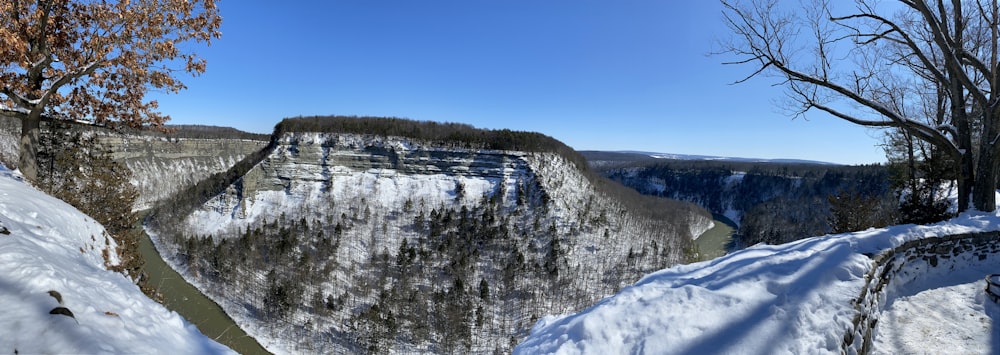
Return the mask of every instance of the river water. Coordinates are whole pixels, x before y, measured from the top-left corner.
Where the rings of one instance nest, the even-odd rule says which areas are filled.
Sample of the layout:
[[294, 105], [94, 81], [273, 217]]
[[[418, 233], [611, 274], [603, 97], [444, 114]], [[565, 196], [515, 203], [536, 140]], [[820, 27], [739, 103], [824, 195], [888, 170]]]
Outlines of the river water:
[[715, 227], [705, 232], [695, 240], [700, 256], [699, 260], [702, 261], [714, 259], [722, 256], [728, 253], [732, 248], [732, 238], [736, 230], [736, 225], [729, 219], [721, 215], [713, 214]]
[[214, 302], [186, 281], [161, 258], [147, 234], [143, 233], [140, 242], [140, 252], [145, 260], [145, 269], [151, 286], [158, 289], [164, 298], [163, 304], [169, 309], [175, 311], [198, 328], [203, 334], [225, 345], [242, 354], [270, 354], [253, 338], [249, 336]]

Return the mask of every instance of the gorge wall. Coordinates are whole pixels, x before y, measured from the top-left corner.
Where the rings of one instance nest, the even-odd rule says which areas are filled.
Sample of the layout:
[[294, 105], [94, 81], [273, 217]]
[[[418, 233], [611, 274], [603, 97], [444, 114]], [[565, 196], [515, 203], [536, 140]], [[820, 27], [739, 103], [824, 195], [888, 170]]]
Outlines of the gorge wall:
[[832, 212], [831, 198], [861, 196], [871, 214], [882, 220], [892, 220], [898, 199], [889, 187], [889, 169], [881, 166], [844, 166], [809, 164], [694, 161], [656, 159], [615, 161], [616, 153], [590, 152], [587, 156], [590, 162], [603, 175], [643, 194], [691, 202], [729, 219], [738, 225], [736, 240], [738, 248], [760, 243], [779, 244], [803, 238], [830, 233]]
[[269, 350], [281, 353], [316, 352], [447, 352], [480, 353], [509, 352], [541, 315], [575, 312], [612, 293], [648, 272], [688, 260], [692, 254], [691, 238], [711, 226], [711, 215], [691, 204], [646, 197], [624, 188], [611, 193], [616, 184], [587, 174], [562, 155], [551, 152], [469, 148], [441, 141], [367, 134], [287, 132], [278, 136], [271, 152], [241, 176], [192, 210], [167, 221], [183, 221], [154, 227], [160, 247], [179, 270], [217, 302]]
[[[482, 131], [455, 125], [352, 118], [347, 125], [381, 122], [400, 131], [455, 129], [446, 139], [411, 138], [388, 134], [282, 131], [272, 139], [240, 135], [123, 133], [87, 126], [74, 127], [92, 135], [131, 171], [140, 195], [136, 210], [155, 206], [149, 229], [158, 249], [172, 266], [217, 303], [264, 346], [277, 353], [380, 353], [391, 352], [480, 353], [509, 352], [541, 316], [576, 312], [630, 284], [647, 273], [690, 260], [695, 253], [691, 239], [711, 227], [711, 214], [693, 204], [644, 196], [587, 171], [571, 149], [546, 136], [526, 132]], [[0, 162], [16, 162], [17, 121], [0, 121]]]
[[113, 159], [125, 164], [132, 172], [132, 182], [140, 190], [134, 209], [148, 209], [158, 202], [217, 173], [224, 172], [248, 155], [264, 148], [268, 142], [264, 140], [217, 138], [208, 139], [163, 137], [156, 135], [139, 135], [135, 134], [119, 135], [108, 134], [100, 136], [99, 141], [111, 150]]
[[[258, 151], [268, 144], [267, 135], [236, 134], [230, 129], [220, 129], [215, 134], [202, 129], [197, 135], [203, 137], [195, 138], [191, 131], [182, 127], [172, 134], [165, 134], [154, 131], [140, 131], [118, 132], [98, 127], [75, 124], [64, 128], [64, 133], [74, 129], [98, 136], [98, 141], [110, 152], [113, 159], [126, 165], [132, 172], [131, 182], [139, 189], [139, 195], [134, 206], [136, 210], [147, 209], [157, 202], [214, 174], [224, 172], [249, 154]], [[0, 162], [15, 168], [18, 158], [18, 139], [20, 132], [20, 121], [12, 117], [0, 115]], [[48, 129], [49, 125], [45, 124], [43, 129]]]
[[[477, 198], [503, 192], [503, 199], [517, 198], [513, 185], [524, 180], [529, 169], [522, 155], [515, 152], [455, 150], [441, 150], [413, 143], [412, 141], [388, 140], [382, 137], [349, 135], [322, 135], [284, 136], [280, 141], [277, 153], [266, 159], [244, 176], [234, 196], [251, 196], [266, 191], [281, 191], [287, 194], [313, 189], [309, 193], [322, 193], [334, 188], [335, 180], [359, 178], [358, 184], [363, 184], [365, 179], [381, 180], [382, 184], [393, 180], [393, 187], [405, 186], [409, 179], [428, 177], [425, 185], [415, 185], [410, 189], [379, 199], [381, 208], [391, 208], [395, 201], [387, 200], [406, 198], [418, 203], [438, 205], [449, 199]], [[331, 193], [335, 198], [342, 197], [347, 192], [343, 189]], [[373, 196], [382, 196], [386, 192], [365, 190]]]

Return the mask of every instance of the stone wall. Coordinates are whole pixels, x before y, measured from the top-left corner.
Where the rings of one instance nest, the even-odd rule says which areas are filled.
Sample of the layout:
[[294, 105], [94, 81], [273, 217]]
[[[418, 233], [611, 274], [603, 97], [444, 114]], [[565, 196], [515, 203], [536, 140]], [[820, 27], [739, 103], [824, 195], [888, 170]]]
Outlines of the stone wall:
[[870, 352], [874, 333], [879, 321], [880, 314], [895, 287], [903, 285], [932, 270], [940, 270], [945, 272], [958, 263], [967, 263], [985, 260], [989, 255], [1000, 252], [1000, 232], [983, 232], [985, 233], [963, 234], [928, 238], [911, 241], [872, 257], [873, 266], [866, 276], [866, 284], [853, 304], [858, 314], [853, 318], [852, 327], [844, 336], [842, 346], [842, 354], [866, 354]]

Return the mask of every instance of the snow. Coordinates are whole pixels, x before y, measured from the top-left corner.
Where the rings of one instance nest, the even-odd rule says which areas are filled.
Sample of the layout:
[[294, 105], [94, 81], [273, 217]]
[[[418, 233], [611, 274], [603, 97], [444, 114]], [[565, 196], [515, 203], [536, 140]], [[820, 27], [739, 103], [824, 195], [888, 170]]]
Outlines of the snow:
[[[894, 301], [882, 315], [873, 347], [873, 354], [924, 353], [937, 353], [985, 354], [990, 352], [992, 337], [991, 332], [993, 323], [997, 316], [996, 305], [986, 297], [983, 291], [984, 281], [981, 277], [976, 281], [926, 290], [911, 296], [906, 296]], [[988, 313], [986, 307], [991, 309]]]
[[1, 102], [0, 103], [0, 111], [9, 111], [27, 114], [30, 111], [25, 108], [21, 107], [12, 107], [8, 106]]
[[715, 222], [711, 220], [700, 223], [692, 223], [691, 230], [692, 240], [696, 240], [706, 232], [712, 229], [716, 226]]
[[914, 353], [945, 353], [984, 354], [1000, 347], [1000, 331], [994, 330], [993, 325], [1000, 320], [1000, 307], [988, 298], [985, 292], [985, 275], [996, 273], [1000, 264], [1000, 255], [991, 255], [983, 260], [960, 257], [940, 260], [937, 268], [930, 268], [922, 261], [910, 263], [896, 275], [914, 278], [900, 286], [887, 288], [887, 303], [880, 317], [880, 323], [873, 339], [873, 354]]
[[[107, 270], [105, 264], [118, 264], [116, 245], [100, 224], [63, 202], [47, 195], [22, 182], [18, 175], [0, 165], [0, 351], [7, 353], [36, 354], [72, 353], [91, 354], [128, 353], [201, 354], [232, 353], [229, 349], [202, 335], [195, 326], [147, 297], [124, 275]], [[70, 310], [75, 317], [49, 313], [61, 304], [49, 291], [56, 291], [62, 297], [62, 306]]]
[[[594, 354], [617, 353], [678, 354], [736, 353], [761, 354], [839, 353], [842, 340], [855, 314], [852, 302], [866, 282], [864, 278], [872, 264], [870, 255], [914, 239], [1000, 229], [1000, 214], [969, 212], [951, 220], [928, 226], [903, 225], [852, 233], [816, 237], [778, 246], [758, 245], [709, 261], [677, 266], [647, 275], [635, 284], [577, 314], [543, 317], [533, 328], [529, 337], [514, 350], [518, 354]], [[983, 300], [983, 276], [1000, 269], [1000, 255], [979, 263], [961, 262], [937, 272], [928, 272], [888, 293], [888, 298], [896, 300], [882, 311], [885, 322], [877, 327], [876, 349], [882, 353], [967, 353], [988, 352], [998, 330], [994, 327], [998, 306]]]

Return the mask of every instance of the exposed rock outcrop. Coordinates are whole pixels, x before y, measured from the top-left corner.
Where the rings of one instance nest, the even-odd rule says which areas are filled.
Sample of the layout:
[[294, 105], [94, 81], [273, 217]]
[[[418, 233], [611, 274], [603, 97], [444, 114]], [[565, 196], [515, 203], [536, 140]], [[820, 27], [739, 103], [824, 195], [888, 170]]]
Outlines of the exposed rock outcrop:
[[[98, 141], [111, 151], [112, 158], [126, 165], [133, 173], [131, 182], [138, 188], [140, 194], [133, 207], [138, 210], [149, 208], [157, 202], [199, 182], [213, 174], [225, 171], [249, 154], [258, 151], [268, 144], [268, 140], [262, 136], [258, 139], [249, 139], [245, 137], [231, 138], [221, 134], [217, 137], [205, 138], [178, 138], [184, 134], [167, 135], [156, 131], [143, 131], [124, 133], [93, 126], [81, 125], [72, 125], [69, 129], [79, 130], [98, 135]], [[20, 131], [20, 123], [16, 118], [0, 115], [0, 162], [12, 165], [17, 162], [18, 153], [16, 141]]]
[[247, 155], [262, 149], [268, 141], [258, 140], [219, 138], [211, 139], [173, 138], [150, 135], [133, 135], [103, 134], [99, 140], [112, 151], [112, 158], [125, 164], [133, 173], [132, 183], [138, 187], [140, 195], [136, 202], [135, 209], [147, 209], [155, 203], [203, 180], [213, 174], [226, 171]]

